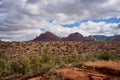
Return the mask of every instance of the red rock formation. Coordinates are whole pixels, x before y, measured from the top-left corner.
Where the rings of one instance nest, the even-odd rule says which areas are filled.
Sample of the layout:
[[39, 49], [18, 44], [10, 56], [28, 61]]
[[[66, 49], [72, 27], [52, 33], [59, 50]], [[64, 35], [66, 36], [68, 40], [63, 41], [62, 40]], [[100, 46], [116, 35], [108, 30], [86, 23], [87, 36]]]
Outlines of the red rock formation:
[[78, 32], [70, 34], [68, 37], [61, 38], [52, 33], [48, 31], [45, 33], [43, 33], [39, 36], [32, 40], [33, 41], [95, 41], [95, 38], [91, 36], [85, 38], [82, 34], [78, 33]]
[[37, 36], [34, 40], [33, 38], [33, 41], [60, 41], [62, 39], [60, 38], [54, 34], [48, 31], [46, 33], [42, 33], [38, 38]]
[[67, 37], [61, 39], [64, 41], [84, 41], [84, 39], [83, 35], [79, 34], [81, 33], [76, 32], [76, 33], [71, 34]]

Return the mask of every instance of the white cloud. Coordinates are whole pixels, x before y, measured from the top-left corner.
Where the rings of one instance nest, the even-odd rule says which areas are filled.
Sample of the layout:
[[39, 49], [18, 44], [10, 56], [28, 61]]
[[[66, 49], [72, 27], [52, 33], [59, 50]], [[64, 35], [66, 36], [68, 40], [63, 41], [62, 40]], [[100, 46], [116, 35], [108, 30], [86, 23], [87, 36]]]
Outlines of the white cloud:
[[59, 36], [60, 36], [62, 37], [67, 36], [72, 33], [77, 32], [78, 32], [84, 35], [84, 36], [95, 35], [102, 35], [111, 36], [115, 34], [120, 34], [120, 29], [118, 29], [118, 24], [116, 23], [112, 23], [100, 22], [96, 23], [92, 21], [90, 21], [83, 23], [78, 27], [68, 28], [62, 26], [58, 23], [56, 22], [52, 24], [47, 22], [48, 21], [43, 21], [41, 25], [42, 27], [43, 25], [42, 29], [43, 28], [47, 31], [51, 31]]
[[85, 36], [92, 35], [103, 35], [110, 36], [116, 34], [120, 34], [119, 30], [120, 32], [120, 29], [115, 29], [119, 26], [118, 25], [117, 23], [111, 23], [99, 22], [97, 23], [90, 21], [87, 22], [82, 24], [78, 27], [84, 31], [85, 31], [89, 34]]

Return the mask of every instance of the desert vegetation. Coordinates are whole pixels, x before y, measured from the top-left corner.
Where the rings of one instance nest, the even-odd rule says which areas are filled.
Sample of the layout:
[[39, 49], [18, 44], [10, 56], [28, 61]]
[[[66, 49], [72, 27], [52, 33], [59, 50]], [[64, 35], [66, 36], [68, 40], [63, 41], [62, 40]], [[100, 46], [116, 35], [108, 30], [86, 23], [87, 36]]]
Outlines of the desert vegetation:
[[96, 42], [0, 42], [0, 79], [4, 80], [9, 79], [16, 79], [23, 76], [25, 77], [22, 79], [29, 79], [29, 78], [34, 76], [39, 75], [47, 74], [51, 76], [48, 80], [51, 78], [59, 78], [63, 79], [63, 77], [57, 76], [54, 73], [56, 69], [65, 67], [74, 66], [81, 66], [85, 63], [87, 62], [106, 61], [119, 61], [120, 59], [120, 42], [111, 41], [109, 42], [100, 41]]

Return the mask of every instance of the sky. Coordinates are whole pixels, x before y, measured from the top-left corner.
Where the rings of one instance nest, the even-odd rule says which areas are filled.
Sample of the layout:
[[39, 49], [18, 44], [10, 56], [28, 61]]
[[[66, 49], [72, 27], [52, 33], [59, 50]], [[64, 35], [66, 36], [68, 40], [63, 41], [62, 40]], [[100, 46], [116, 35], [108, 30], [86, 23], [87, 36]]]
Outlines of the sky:
[[107, 36], [120, 35], [120, 8], [119, 3], [120, 5], [120, 0], [0, 0], [0, 39], [4, 40], [5, 41], [22, 41], [31, 40], [38, 36], [42, 33], [47, 32], [45, 31], [50, 31], [55, 34], [61, 37], [63, 37], [67, 36], [72, 33], [77, 32], [78, 32], [85, 36], [94, 35], [105, 35]]

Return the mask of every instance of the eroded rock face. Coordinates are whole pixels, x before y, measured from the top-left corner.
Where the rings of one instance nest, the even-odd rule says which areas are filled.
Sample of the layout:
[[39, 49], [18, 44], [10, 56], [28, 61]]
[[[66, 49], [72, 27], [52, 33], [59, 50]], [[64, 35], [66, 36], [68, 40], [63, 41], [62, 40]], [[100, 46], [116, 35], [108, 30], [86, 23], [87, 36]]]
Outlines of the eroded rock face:
[[33, 38], [33, 41], [61, 41], [61, 38], [60, 38], [54, 34], [48, 31], [47, 32], [42, 34], [38, 37], [37, 36], [34, 40]]

